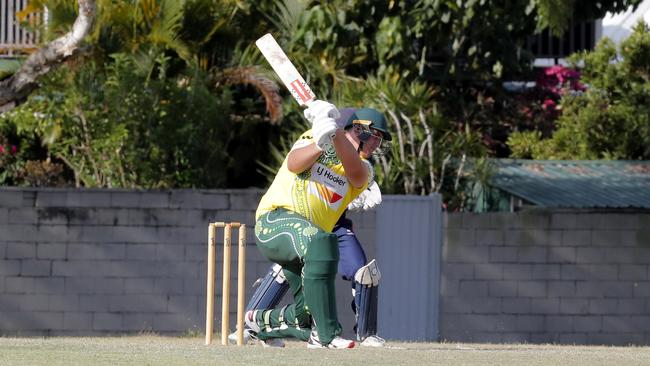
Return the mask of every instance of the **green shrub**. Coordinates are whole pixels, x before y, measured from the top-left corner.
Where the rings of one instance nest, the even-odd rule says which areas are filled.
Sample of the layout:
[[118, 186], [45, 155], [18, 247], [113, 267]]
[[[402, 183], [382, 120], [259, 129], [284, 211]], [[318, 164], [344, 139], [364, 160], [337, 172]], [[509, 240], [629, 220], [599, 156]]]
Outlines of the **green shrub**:
[[571, 57], [571, 61], [575, 66], [582, 65], [582, 82], [589, 87], [584, 93], [565, 94], [561, 101], [562, 114], [557, 121], [557, 128], [549, 139], [531, 138], [531, 134], [512, 135], [508, 143], [513, 152], [513, 157], [530, 157], [537, 159], [650, 159], [650, 61], [650, 28], [642, 21], [634, 29], [632, 35], [617, 48], [611, 40], [605, 39], [600, 42], [593, 52], [582, 52]]
[[[235, 103], [232, 89], [224, 87], [215, 90], [209, 86], [210, 76], [196, 69], [190, 74], [180, 74], [175, 77], [166, 77], [167, 58], [162, 54], [154, 59], [155, 73], [143, 72], [134, 57], [124, 54], [114, 54], [111, 63], [101, 64], [91, 61], [85, 62], [78, 68], [61, 69], [48, 77], [41, 88], [23, 106], [1, 117], [5, 124], [15, 124], [19, 135], [26, 136], [34, 135], [53, 159], [64, 164], [72, 174], [76, 186], [95, 187], [133, 187], [154, 188], [177, 187], [224, 187], [248, 174], [248, 182], [261, 181], [262, 177], [254, 172], [254, 160], [259, 152], [257, 141], [267, 141], [264, 132], [271, 132], [269, 124], [259, 119], [248, 117], [245, 102]], [[233, 109], [237, 105], [237, 114]]]

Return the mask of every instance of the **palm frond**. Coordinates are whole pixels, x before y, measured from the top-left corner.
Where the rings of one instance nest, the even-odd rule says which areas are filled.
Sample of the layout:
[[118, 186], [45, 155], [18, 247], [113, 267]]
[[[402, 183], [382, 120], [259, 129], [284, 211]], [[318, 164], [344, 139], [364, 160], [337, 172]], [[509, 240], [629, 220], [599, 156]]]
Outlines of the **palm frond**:
[[280, 34], [289, 36], [294, 34], [299, 25], [301, 17], [308, 7], [311, 1], [307, 0], [283, 0], [277, 4], [277, 6], [268, 17], [268, 19], [278, 30]]
[[139, 9], [142, 16], [144, 22], [149, 24], [153, 23], [158, 16], [161, 10], [162, 4], [159, 4], [157, 0], [139, 0]]
[[32, 9], [36, 12], [42, 12], [45, 6], [48, 10], [48, 21], [46, 26], [47, 30], [46, 36], [46, 40], [53, 39], [62, 34], [68, 32], [77, 17], [77, 0], [37, 0], [32, 4], [30, 3], [29, 9]]
[[[182, 27], [184, 1], [170, 0], [161, 0], [157, 13], [153, 21], [149, 38], [152, 43], [161, 45], [165, 47], [173, 50], [184, 60], [189, 63], [192, 58], [192, 53], [189, 46], [182, 41], [180, 37], [180, 31]], [[152, 15], [145, 15], [148, 17]]]
[[258, 167], [257, 172], [266, 177], [268, 184], [270, 185], [274, 179], [286, 156], [295, 142], [299, 137], [308, 127], [304, 125], [305, 121], [300, 119], [300, 122], [295, 122], [288, 126], [289, 133], [287, 135], [280, 138], [279, 142], [269, 144], [268, 152], [270, 153], [269, 159], [269, 163], [265, 163], [261, 161], [256, 161]]
[[134, 65], [137, 74], [142, 75], [146, 75], [150, 74], [154, 67], [156, 58], [159, 54], [150, 49], [145, 50], [141, 49], [132, 53], [131, 55]]
[[161, 0], [160, 6], [159, 17], [161, 25], [162, 30], [167, 33], [172, 34], [176, 37], [178, 37], [178, 30], [182, 27], [183, 9], [183, 5], [184, 1], [172, 0]]
[[285, 157], [291, 147], [292, 142], [291, 142], [284, 138], [282, 136], [278, 144], [269, 144], [270, 163], [264, 163], [260, 161], [256, 161], [259, 168], [258, 167], [257, 172], [266, 177], [268, 184], [270, 185], [282, 164]]
[[282, 118], [282, 107], [283, 99], [280, 93], [279, 88], [276, 82], [270, 79], [255, 66], [249, 67], [238, 67], [228, 68], [219, 72], [216, 78], [216, 86], [223, 85], [250, 85], [256, 88], [265, 99], [266, 109], [269, 115], [271, 123], [279, 123]]
[[261, 53], [254, 44], [249, 44], [242, 49], [239, 47], [236, 48], [232, 58], [236, 62], [236, 66], [242, 67], [260, 65], [265, 65], [266, 61]]

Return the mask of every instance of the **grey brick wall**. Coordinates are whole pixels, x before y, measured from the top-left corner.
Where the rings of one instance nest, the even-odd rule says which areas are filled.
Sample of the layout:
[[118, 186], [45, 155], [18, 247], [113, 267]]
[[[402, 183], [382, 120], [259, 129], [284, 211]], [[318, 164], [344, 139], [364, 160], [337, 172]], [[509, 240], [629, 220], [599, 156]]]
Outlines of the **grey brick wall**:
[[[184, 332], [193, 330], [202, 331], [205, 323], [205, 302], [207, 224], [212, 221], [239, 221], [248, 224], [247, 278], [252, 281], [267, 268], [268, 262], [260, 256], [254, 245], [253, 232], [255, 204], [263, 192], [256, 190], [231, 190], [211, 191], [189, 190], [160, 191], [24, 189], [0, 187], [0, 335], [97, 334], [128, 331]], [[236, 285], [236, 252], [233, 256], [232, 277]], [[234, 324], [236, 301], [230, 301], [233, 305], [231, 318]], [[217, 285], [221, 283], [221, 271], [217, 271]], [[218, 248], [218, 262], [222, 257], [222, 250]], [[220, 304], [220, 293], [215, 303]], [[222, 233], [217, 240], [222, 243]], [[218, 307], [214, 314], [221, 314]]]
[[[152, 331], [165, 333], [202, 332], [205, 322], [205, 301], [207, 224], [212, 221], [240, 221], [248, 224], [247, 278], [249, 283], [267, 271], [270, 262], [260, 256], [253, 243], [254, 208], [263, 191], [255, 190], [185, 190], [163, 191], [24, 189], [0, 187], [0, 335], [94, 335], [110, 333]], [[440, 339], [469, 342], [507, 342], [603, 344], [649, 344], [650, 336], [650, 213], [574, 213], [541, 211], [529, 213], [445, 214], [441, 270], [439, 327]], [[371, 259], [375, 256], [375, 213], [354, 214], [355, 229]], [[337, 290], [340, 319], [348, 336], [351, 322], [349, 283], [338, 280]], [[221, 248], [217, 248], [215, 330], [220, 319]], [[236, 297], [234, 284], [231, 293], [231, 321], [234, 325]], [[236, 280], [236, 256], [233, 252], [233, 285]]]
[[[110, 333], [152, 331], [164, 333], [203, 332], [205, 323], [207, 250], [207, 224], [216, 221], [237, 221], [247, 224], [247, 284], [251, 283], [268, 270], [270, 263], [259, 254], [254, 242], [254, 212], [263, 190], [176, 190], [164, 191], [29, 189], [0, 187], [0, 335], [96, 335]], [[217, 233], [217, 256], [215, 312], [215, 331], [220, 331], [223, 231]], [[349, 334], [353, 318], [349, 305], [351, 298], [349, 284], [339, 280], [339, 312]], [[373, 239], [374, 214], [355, 214], [355, 227], [359, 237]], [[231, 272], [231, 326], [233, 330], [236, 316], [237, 249], [232, 252]], [[370, 243], [365, 247], [370, 256], [374, 253], [374, 247]], [[247, 297], [252, 296], [252, 289], [247, 286]]]
[[443, 238], [443, 257], [441, 282], [440, 337], [445, 340], [469, 342], [507, 342], [605, 344], [650, 344], [650, 213], [604, 213], [539, 211], [524, 213], [448, 214], [446, 220], [446, 234]]

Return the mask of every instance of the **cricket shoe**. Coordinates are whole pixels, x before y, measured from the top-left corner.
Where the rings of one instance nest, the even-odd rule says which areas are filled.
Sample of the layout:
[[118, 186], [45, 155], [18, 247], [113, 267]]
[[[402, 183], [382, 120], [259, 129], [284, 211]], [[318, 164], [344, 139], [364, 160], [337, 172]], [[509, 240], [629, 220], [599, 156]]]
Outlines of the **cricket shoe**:
[[361, 346], [370, 347], [384, 347], [386, 340], [376, 335], [372, 335], [367, 337], [362, 341], [360, 342]]
[[324, 345], [320, 342], [316, 331], [312, 331], [309, 339], [307, 347], [311, 349], [323, 348], [338, 349], [343, 349], [354, 348], [355, 344], [354, 340], [349, 340], [336, 336], [328, 345]]
[[[246, 328], [244, 328], [243, 335], [243, 340], [244, 344], [248, 344], [250, 341], [255, 339], [250, 329]], [[228, 340], [230, 344], [236, 344], [237, 342], [237, 333], [236, 331], [228, 335]]]
[[[244, 335], [244, 344], [248, 344], [252, 342], [256, 341], [264, 346], [264, 347], [281, 348], [285, 347], [285, 343], [280, 339], [274, 338], [266, 340], [262, 340], [257, 337], [249, 328], [245, 328], [243, 333]], [[237, 344], [237, 334], [238, 333], [234, 332], [228, 335], [228, 340], [230, 344]]]
[[260, 327], [256, 320], [257, 310], [250, 310], [245, 313], [245, 318], [244, 316], [245, 323], [248, 329], [256, 334], [260, 332]]

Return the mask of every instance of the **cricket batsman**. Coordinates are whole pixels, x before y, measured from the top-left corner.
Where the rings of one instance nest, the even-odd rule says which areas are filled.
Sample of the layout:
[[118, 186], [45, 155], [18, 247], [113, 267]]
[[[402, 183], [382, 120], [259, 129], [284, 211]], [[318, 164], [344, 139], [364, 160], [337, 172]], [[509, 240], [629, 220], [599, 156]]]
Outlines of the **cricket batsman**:
[[[277, 264], [267, 277], [260, 288], [261, 296], [252, 299], [245, 317], [246, 324], [253, 336], [267, 344], [278, 338], [293, 337], [308, 341], [308, 348], [353, 348], [356, 342], [340, 337], [341, 330], [336, 309], [334, 283], [337, 270], [347, 279], [354, 280], [354, 306], [357, 316], [356, 337], [363, 342], [371, 338], [382, 344], [382, 339], [376, 336], [376, 311], [371, 308], [376, 305], [376, 288], [380, 276], [374, 260], [367, 264], [365, 255], [351, 229], [349, 220], [339, 220], [350, 203], [362, 194], [373, 196], [368, 202], [381, 196], [374, 186], [372, 165], [368, 161], [376, 151], [386, 151], [391, 137], [387, 130], [384, 116], [374, 109], [344, 110], [343, 117], [334, 105], [316, 99], [304, 113], [313, 128], [305, 132], [293, 146], [271, 186], [262, 199], [256, 213], [256, 243], [262, 254]], [[273, 308], [283, 294], [281, 290], [268, 291], [266, 282], [273, 286], [281, 275], [294, 296], [294, 303], [281, 308]], [[348, 249], [343, 260], [339, 262], [339, 245]], [[337, 233], [333, 232], [338, 221]]]

